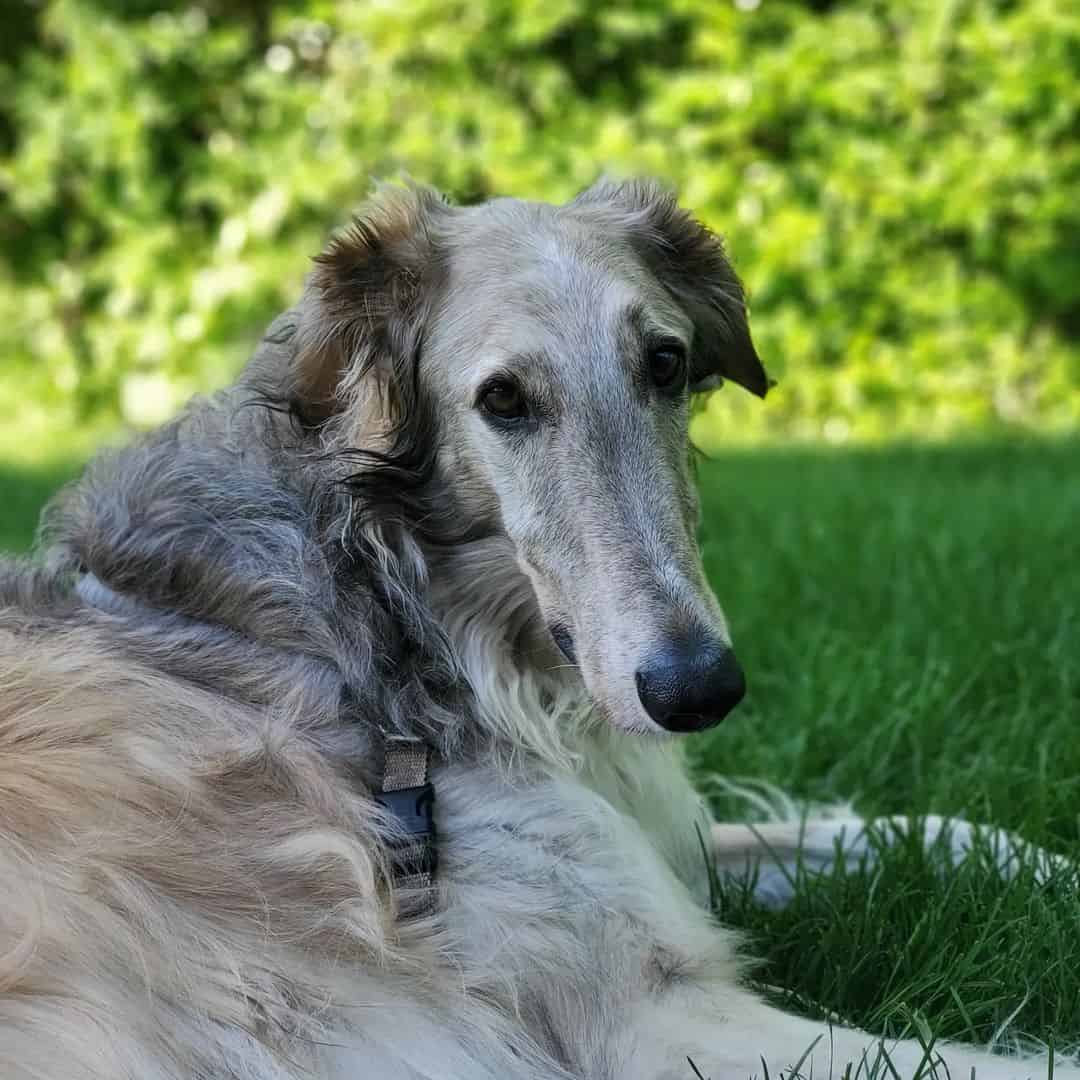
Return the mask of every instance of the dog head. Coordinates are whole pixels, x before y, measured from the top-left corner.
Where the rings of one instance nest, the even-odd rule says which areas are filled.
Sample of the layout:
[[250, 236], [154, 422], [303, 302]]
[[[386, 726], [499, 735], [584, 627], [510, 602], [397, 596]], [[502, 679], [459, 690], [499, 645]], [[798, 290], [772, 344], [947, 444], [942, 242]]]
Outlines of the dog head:
[[[423, 531], [439, 516], [505, 536], [507, 553], [531, 586], [536, 615], [569, 662], [577, 665], [596, 707], [618, 728], [640, 731], [691, 731], [717, 723], [740, 701], [745, 687], [722, 612], [704, 577], [695, 540], [697, 510], [688, 439], [690, 395], [726, 379], [764, 397], [769, 383], [750, 339], [742, 290], [717, 238], [664, 191], [649, 183], [598, 184], [564, 207], [502, 199], [455, 209], [429, 190], [389, 189], [317, 261], [300, 314], [292, 390], [312, 425], [330, 425], [344, 443], [369, 453], [390, 499], [413, 500], [414, 524]], [[443, 502], [438, 513], [429, 497], [437, 489]]]

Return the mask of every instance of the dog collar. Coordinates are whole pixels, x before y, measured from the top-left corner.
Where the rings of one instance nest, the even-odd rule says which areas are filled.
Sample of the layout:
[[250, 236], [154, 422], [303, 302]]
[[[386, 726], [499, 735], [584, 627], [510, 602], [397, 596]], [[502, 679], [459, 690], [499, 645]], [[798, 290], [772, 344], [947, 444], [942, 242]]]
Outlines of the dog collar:
[[404, 736], [383, 734], [383, 769], [380, 792], [374, 799], [396, 821], [398, 835], [389, 841], [390, 863], [394, 884], [397, 889], [420, 894], [416, 899], [424, 908], [432, 901], [437, 867], [436, 833], [434, 819], [435, 790], [429, 779], [430, 753], [428, 746], [420, 739]]

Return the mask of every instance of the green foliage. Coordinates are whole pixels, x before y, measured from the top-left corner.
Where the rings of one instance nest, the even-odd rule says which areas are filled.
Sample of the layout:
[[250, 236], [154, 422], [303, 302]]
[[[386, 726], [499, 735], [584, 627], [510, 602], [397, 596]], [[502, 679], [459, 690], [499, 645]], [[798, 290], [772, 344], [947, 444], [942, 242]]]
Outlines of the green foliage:
[[178, 10], [146, 0], [8, 0], [0, 74], [0, 424], [31, 407], [50, 416], [109, 417], [152, 423], [192, 391], [221, 383], [242, 362], [263, 324], [296, 295], [308, 259], [378, 178], [408, 173], [468, 201], [498, 192], [561, 200], [604, 172], [658, 174], [678, 187], [685, 201], [723, 233], [751, 292], [755, 337], [781, 386], [764, 409], [727, 391], [712, 396], [694, 422], [703, 446], [746, 434], [872, 438], [887, 433], [942, 435], [994, 425], [1064, 429], [1080, 419], [1080, 9], [1056, 0], [912, 0], [906, 4], [728, 0], [408, 0], [379, 4], [353, 0], [215, 0]]

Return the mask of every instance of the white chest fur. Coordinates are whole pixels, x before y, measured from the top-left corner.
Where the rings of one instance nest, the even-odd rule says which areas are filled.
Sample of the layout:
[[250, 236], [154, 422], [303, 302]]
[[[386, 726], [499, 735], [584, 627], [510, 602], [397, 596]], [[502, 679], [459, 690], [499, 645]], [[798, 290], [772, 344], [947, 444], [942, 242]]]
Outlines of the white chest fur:
[[[642, 1054], [640, 1017], [674, 995], [704, 991], [719, 978], [732, 980], [736, 969], [731, 938], [713, 924], [706, 910], [707, 873], [698, 830], [708, 836], [707, 818], [673, 751], [662, 744], [604, 734], [602, 747], [591, 747], [589, 769], [575, 775], [534, 769], [508, 776], [492, 768], [455, 766], [436, 772], [442, 910], [425, 943], [438, 970], [427, 971], [428, 988], [408, 995], [414, 1003], [413, 1022], [398, 1018], [396, 1032], [386, 1030], [376, 1017], [360, 1019], [367, 1076], [374, 1058], [411, 1062], [401, 1076], [498, 1077], [637, 1075], [626, 1071]], [[675, 1056], [671, 1065], [685, 1069], [685, 1060]], [[397, 1075], [380, 1067], [379, 1076]]]

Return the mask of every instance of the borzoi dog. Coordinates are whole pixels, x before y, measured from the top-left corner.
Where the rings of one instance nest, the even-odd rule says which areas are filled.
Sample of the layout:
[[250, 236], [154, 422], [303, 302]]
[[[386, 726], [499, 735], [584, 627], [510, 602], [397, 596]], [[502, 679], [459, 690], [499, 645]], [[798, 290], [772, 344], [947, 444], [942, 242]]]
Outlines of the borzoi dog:
[[[676, 734], [712, 726], [740, 702], [745, 680], [695, 547], [696, 502], [687, 437], [690, 393], [726, 379], [763, 397], [769, 384], [750, 340], [742, 290], [717, 238], [653, 184], [599, 184], [561, 208], [506, 199], [455, 209], [426, 189], [387, 189], [317, 261], [301, 301], [274, 323], [237, 384], [127, 449], [102, 456], [47, 511], [38, 556], [0, 567], [0, 1075], [6, 1080], [646, 1080], [720, 1078], [883, 1068], [876, 1037], [782, 1014], [743, 985], [737, 938], [711, 918], [698, 830], [712, 827], [680, 764]], [[859, 846], [858, 821], [775, 826], [766, 841], [782, 858], [831, 859], [836, 843]], [[926, 1065], [997, 1078], [1038, 1075], [1045, 1065], [944, 1044]], [[734, 873], [761, 854], [759, 833], [729, 825], [713, 832], [719, 869]], [[925, 1057], [918, 1042], [888, 1043], [889, 1066], [910, 1077]], [[782, 902], [783, 877], [763, 875], [761, 886]]]

